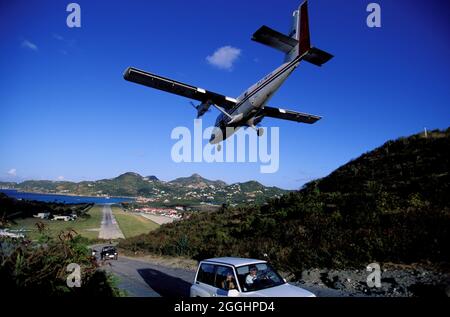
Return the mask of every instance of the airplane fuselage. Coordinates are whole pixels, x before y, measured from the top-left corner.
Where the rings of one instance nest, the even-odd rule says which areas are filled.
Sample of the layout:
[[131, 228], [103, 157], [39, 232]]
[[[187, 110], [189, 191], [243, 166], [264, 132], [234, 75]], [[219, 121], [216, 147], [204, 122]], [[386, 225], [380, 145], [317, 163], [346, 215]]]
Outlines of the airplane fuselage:
[[300, 63], [299, 57], [291, 61], [283, 64], [250, 87], [238, 97], [236, 106], [227, 112], [233, 119], [222, 113], [217, 117], [214, 130], [209, 141], [212, 144], [216, 144], [224, 140], [230, 136], [241, 127], [253, 127], [260, 122], [263, 118], [261, 111], [271, 98], [284, 82]]
[[312, 124], [320, 120], [320, 116], [282, 108], [269, 106], [268, 102], [284, 82], [303, 60], [317, 66], [322, 66], [334, 56], [311, 45], [309, 27], [307, 0], [304, 0], [300, 6], [292, 14], [292, 25], [291, 30], [287, 35], [277, 31], [265, 25], [261, 26], [252, 36], [252, 40], [259, 43], [284, 53], [284, 63], [250, 87], [235, 99], [225, 95], [144, 71], [133, 67], [128, 67], [124, 73], [124, 79], [146, 86], [201, 102], [197, 106], [191, 102], [197, 113], [197, 118], [201, 117], [212, 107], [216, 108], [220, 113], [216, 120], [209, 142], [217, 145], [217, 150], [220, 151], [222, 141], [228, 138], [241, 127], [250, 127], [256, 130], [256, 135], [261, 136], [264, 130], [255, 126], [266, 117], [302, 123]]

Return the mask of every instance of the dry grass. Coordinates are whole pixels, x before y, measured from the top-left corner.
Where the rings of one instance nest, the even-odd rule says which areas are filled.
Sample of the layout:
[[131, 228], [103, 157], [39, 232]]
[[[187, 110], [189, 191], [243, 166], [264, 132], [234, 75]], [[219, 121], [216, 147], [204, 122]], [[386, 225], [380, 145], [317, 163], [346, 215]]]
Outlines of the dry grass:
[[89, 239], [94, 239], [98, 238], [99, 230], [101, 224], [102, 214], [102, 209], [98, 206], [94, 206], [86, 212], [91, 216], [88, 218], [79, 217], [74, 221], [59, 221], [45, 220], [34, 218], [16, 219], [16, 225], [12, 226], [11, 229], [16, 230], [24, 229], [27, 237], [33, 240], [37, 239], [40, 235], [36, 226], [36, 223], [42, 222], [46, 227], [50, 236], [54, 237], [58, 235], [61, 231], [74, 230], [81, 235]]
[[177, 268], [194, 271], [198, 268], [198, 261], [185, 257], [179, 257], [161, 256], [148, 254], [136, 253], [136, 254], [128, 250], [119, 249], [119, 253], [124, 255], [126, 257], [137, 260], [148, 262], [157, 265], [165, 266], [175, 268]]
[[126, 238], [128, 238], [142, 234], [146, 234], [153, 230], [157, 229], [160, 226], [156, 223], [139, 215], [134, 214], [129, 212], [124, 212], [123, 209], [117, 206], [112, 206], [112, 210], [115, 218], [117, 220], [119, 227]]

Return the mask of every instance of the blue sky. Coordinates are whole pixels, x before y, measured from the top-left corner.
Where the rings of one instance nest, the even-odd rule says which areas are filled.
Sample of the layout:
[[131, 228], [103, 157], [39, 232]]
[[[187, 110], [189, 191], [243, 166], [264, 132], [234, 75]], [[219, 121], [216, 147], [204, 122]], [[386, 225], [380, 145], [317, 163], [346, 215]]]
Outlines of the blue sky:
[[[314, 178], [325, 176], [339, 166], [391, 139], [428, 129], [447, 128], [450, 122], [450, 60], [448, 1], [377, 1], [381, 6], [382, 27], [374, 29], [366, 26], [366, 5], [372, 1], [311, 0], [309, 4], [312, 44], [333, 54], [335, 58], [321, 68], [303, 63], [271, 100], [271, 105], [320, 115], [324, 118], [314, 125], [304, 125], [265, 118], [264, 126], [280, 126], [280, 168], [276, 174], [260, 174], [260, 163], [173, 163], [169, 153], [175, 142], [169, 136], [175, 126], [192, 127], [195, 114], [187, 99], [127, 82], [121, 77], [125, 67], [133, 66], [231, 96], [236, 96], [280, 64], [283, 57], [281, 53], [249, 40], [254, 31], [264, 24], [283, 32], [289, 31], [292, 11], [299, 5], [298, 1], [79, 1], [81, 8], [81, 28], [67, 28], [66, 23], [68, 1], [29, 1], [19, 0], [0, 3], [0, 179], [5, 180], [42, 179], [90, 180], [113, 177], [128, 170], [167, 180], [196, 173], [211, 179], [222, 179], [230, 183], [255, 179], [265, 184], [294, 189]], [[222, 46], [230, 46], [241, 51], [230, 71], [209, 64], [207, 58]], [[204, 127], [213, 123], [217, 114], [214, 110], [204, 116]]]

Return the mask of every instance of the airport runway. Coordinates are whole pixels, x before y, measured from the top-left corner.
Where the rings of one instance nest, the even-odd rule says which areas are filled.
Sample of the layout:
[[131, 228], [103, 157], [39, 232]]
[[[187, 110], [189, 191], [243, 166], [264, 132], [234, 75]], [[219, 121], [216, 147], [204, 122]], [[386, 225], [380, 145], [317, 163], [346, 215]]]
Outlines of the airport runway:
[[118, 225], [112, 212], [111, 206], [109, 204], [105, 204], [104, 206], [103, 204], [103, 217], [100, 230], [99, 237], [101, 239], [109, 240], [122, 238], [123, 239], [125, 238]]

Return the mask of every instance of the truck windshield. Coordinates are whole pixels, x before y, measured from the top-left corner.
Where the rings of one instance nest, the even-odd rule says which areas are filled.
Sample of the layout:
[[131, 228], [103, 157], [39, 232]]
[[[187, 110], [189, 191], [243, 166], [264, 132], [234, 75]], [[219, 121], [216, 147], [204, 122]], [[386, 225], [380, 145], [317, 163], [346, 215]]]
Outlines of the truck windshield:
[[237, 268], [238, 279], [241, 286], [243, 292], [247, 292], [260, 290], [281, 285], [285, 283], [283, 279], [269, 264], [265, 263], [258, 263], [249, 265], [241, 266]]

